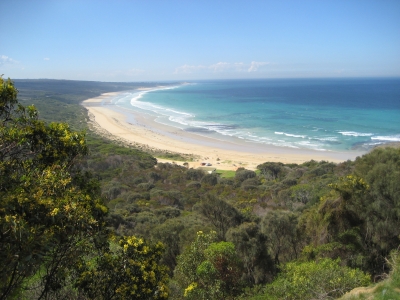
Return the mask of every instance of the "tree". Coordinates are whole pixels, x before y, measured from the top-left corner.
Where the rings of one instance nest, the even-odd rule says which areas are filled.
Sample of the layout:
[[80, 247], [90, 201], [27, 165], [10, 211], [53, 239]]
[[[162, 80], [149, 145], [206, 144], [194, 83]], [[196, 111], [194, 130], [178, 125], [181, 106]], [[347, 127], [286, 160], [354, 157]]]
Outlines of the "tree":
[[38, 113], [34, 107], [24, 107], [18, 103], [16, 90], [11, 80], [0, 79], [0, 208], [0, 256], [2, 261], [0, 271], [0, 300], [13, 295], [27, 278], [35, 275], [41, 282], [37, 291], [38, 298], [44, 298], [48, 293], [58, 291], [65, 283], [68, 277], [68, 266], [87, 249], [87, 243], [92, 243], [105, 226], [104, 220], [107, 210], [98, 196], [99, 188], [87, 175], [72, 171], [72, 167], [76, 158], [87, 153], [84, 134], [71, 131], [67, 124], [55, 123], [48, 124], [38, 119]]
[[198, 169], [188, 169], [186, 173], [186, 179], [190, 180], [197, 181], [201, 180], [202, 178], [205, 174], [202, 170]]
[[234, 244], [229, 242], [213, 242], [216, 238], [216, 232], [212, 232], [205, 234], [201, 231], [197, 233], [197, 238], [178, 258], [178, 264], [175, 271], [175, 278], [182, 288], [184, 297], [188, 299], [231, 299], [240, 292], [241, 285], [240, 280], [242, 273], [242, 264], [235, 250]]
[[206, 260], [201, 263], [197, 268], [196, 272], [199, 278], [199, 282], [197, 286], [203, 295], [210, 295], [205, 298], [218, 299], [230, 299], [239, 293], [241, 289], [241, 284], [242, 266], [241, 261], [236, 253], [234, 244], [230, 242], [219, 242], [210, 244], [204, 252]]
[[181, 221], [175, 219], [170, 219], [160, 225], [156, 227], [152, 230], [151, 234], [154, 240], [160, 241], [164, 244], [166, 249], [162, 258], [162, 262], [169, 267], [171, 276], [177, 262], [177, 257], [180, 253], [181, 233], [185, 227]]
[[[4, 80], [0, 77], [0, 279], [0, 299], [19, 298], [42, 299], [70, 297], [90, 294], [90, 288], [101, 282], [109, 282], [101, 275], [119, 277], [116, 273], [125, 270], [118, 282], [118, 291], [114, 290], [117, 295], [139, 294], [158, 299], [166, 298], [167, 292], [165, 288], [166, 274], [158, 262], [161, 255], [161, 245], [151, 246], [133, 237], [120, 239], [119, 246], [112, 245], [110, 251], [109, 233], [106, 227], [107, 208], [101, 199], [99, 183], [87, 172], [83, 172], [76, 163], [78, 159], [88, 153], [84, 133], [72, 131], [68, 124], [58, 123], [47, 124], [39, 119], [37, 110], [33, 106], [25, 107], [17, 102], [17, 92], [11, 80]], [[141, 278], [136, 290], [132, 285], [126, 285], [128, 273], [126, 266], [130, 266]], [[97, 288], [96, 298], [109, 299], [107, 290]], [[87, 276], [95, 267], [97, 273]]]
[[235, 248], [243, 263], [244, 270], [242, 279], [247, 283], [251, 285], [264, 283], [268, 281], [275, 272], [273, 261], [268, 253], [267, 244], [268, 240], [266, 235], [260, 232], [258, 224], [254, 223], [244, 223], [236, 227], [229, 229], [227, 233], [227, 240], [235, 245]]
[[328, 255], [333, 258], [339, 256], [350, 265], [361, 267], [374, 275], [378, 274], [389, 269], [384, 259], [400, 242], [400, 230], [398, 225], [400, 221], [400, 188], [398, 183], [400, 179], [400, 149], [387, 147], [383, 149], [379, 148], [356, 160], [354, 172], [347, 176], [340, 178], [336, 183], [328, 185], [332, 190], [322, 197], [319, 203], [302, 216], [302, 224], [310, 237], [312, 245], [306, 249], [310, 256]]
[[80, 265], [78, 279], [76, 283], [76, 287], [83, 292], [84, 295], [90, 299], [168, 299], [168, 289], [166, 284], [168, 279], [166, 267], [158, 265], [158, 262], [162, 256], [163, 250], [163, 246], [160, 242], [154, 245], [150, 245], [143, 240], [144, 239], [133, 237], [124, 237], [117, 239], [118, 243], [113, 246], [112, 250], [104, 252], [93, 260], [88, 260], [82, 259]]
[[306, 204], [312, 199], [314, 187], [312, 185], [308, 184], [299, 184], [290, 188], [291, 193], [291, 197], [294, 201]]
[[218, 176], [215, 174], [207, 174], [202, 177], [201, 182], [203, 184], [213, 186], [217, 184], [218, 182]]
[[298, 258], [300, 250], [300, 235], [297, 226], [298, 221], [297, 217], [294, 213], [283, 211], [270, 211], [264, 218], [261, 224], [262, 232], [268, 237], [271, 255], [274, 257], [275, 264], [279, 265], [282, 260], [287, 261]]
[[382, 257], [387, 257], [391, 250], [397, 248], [400, 243], [400, 183], [400, 148], [388, 148], [379, 148], [364, 156], [356, 160], [355, 176], [362, 178], [368, 186], [368, 188], [365, 193], [356, 193], [352, 192], [352, 200], [349, 204], [350, 209], [366, 222], [364, 222], [363, 230], [365, 238], [374, 246]]
[[183, 289], [186, 289], [197, 284], [198, 277], [196, 271], [198, 266], [205, 260], [205, 256], [204, 251], [209, 245], [217, 240], [217, 235], [215, 231], [211, 231], [210, 233], [203, 233], [203, 231], [198, 231], [197, 234], [196, 240], [191, 243], [177, 259], [177, 265], [175, 269], [175, 274], [174, 278]]
[[322, 197], [318, 203], [301, 215], [299, 223], [302, 230], [309, 239], [310, 244], [303, 249], [303, 253], [312, 259], [323, 257], [335, 258], [339, 257], [347, 264], [353, 266], [362, 267], [365, 271], [365, 242], [360, 232], [360, 228], [363, 222], [355, 212], [351, 210], [349, 205], [351, 202], [352, 195], [358, 194], [361, 198], [367, 192], [368, 186], [363, 179], [352, 175], [341, 178], [338, 182], [328, 185], [333, 189]]
[[257, 169], [260, 170], [262, 175], [269, 179], [269, 178], [273, 180], [277, 179], [282, 173], [284, 170], [283, 166], [285, 166], [281, 163], [269, 162], [267, 162], [257, 166]]
[[229, 228], [233, 226], [239, 225], [242, 221], [242, 215], [233, 207], [226, 202], [214, 196], [207, 195], [203, 201], [195, 207], [199, 212], [211, 222], [216, 229], [221, 240], [225, 240], [225, 235]]
[[254, 178], [256, 177], [256, 173], [254, 171], [241, 168], [240, 168], [236, 171], [235, 176], [235, 180], [239, 182], [240, 183], [247, 179]]

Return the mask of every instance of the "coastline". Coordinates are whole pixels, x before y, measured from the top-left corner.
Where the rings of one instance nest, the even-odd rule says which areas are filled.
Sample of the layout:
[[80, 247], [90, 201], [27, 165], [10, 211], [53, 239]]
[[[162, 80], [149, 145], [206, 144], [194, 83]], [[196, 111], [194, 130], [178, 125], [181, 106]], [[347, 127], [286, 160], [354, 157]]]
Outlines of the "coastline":
[[[164, 125], [156, 122], [155, 117], [132, 110], [124, 110], [112, 104], [112, 98], [125, 92], [116, 92], [112, 93], [105, 93], [98, 97], [85, 100], [81, 104], [87, 109], [90, 121], [96, 131], [113, 139], [121, 140], [126, 143], [150, 149], [157, 149], [196, 157], [195, 161], [189, 162], [189, 167], [197, 168], [203, 163], [210, 163], [214, 168], [225, 170], [235, 170], [239, 167], [254, 170], [256, 166], [265, 162], [302, 163], [310, 160], [338, 162], [354, 159], [366, 153], [353, 151], [343, 152], [323, 151], [279, 147], [270, 145], [251, 143], [240, 140], [224, 141], [199, 135], [173, 127]], [[156, 158], [161, 162], [173, 162], [168, 160]], [[182, 165], [183, 162], [176, 162]]]

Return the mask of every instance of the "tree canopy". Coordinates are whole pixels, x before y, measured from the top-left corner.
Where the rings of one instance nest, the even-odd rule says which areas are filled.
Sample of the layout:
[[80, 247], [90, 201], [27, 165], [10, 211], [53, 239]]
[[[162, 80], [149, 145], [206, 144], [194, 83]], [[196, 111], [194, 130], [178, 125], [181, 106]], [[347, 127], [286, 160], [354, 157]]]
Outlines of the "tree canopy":
[[[108, 211], [100, 196], [100, 185], [87, 172], [83, 172], [75, 166], [76, 159], [88, 153], [84, 132], [73, 132], [67, 124], [59, 123], [47, 123], [39, 119], [37, 110], [32, 106], [25, 107], [18, 103], [16, 89], [11, 79], [5, 80], [0, 77], [0, 236], [0, 299], [10, 298], [29, 290], [30, 298], [47, 298], [51, 295], [60, 295], [65, 287], [78, 287], [76, 292], [85, 295], [86, 289], [79, 290], [80, 285], [74, 280], [83, 276], [80, 272], [83, 261], [94, 259], [98, 255], [105, 258], [110, 251], [105, 219]], [[157, 290], [158, 296], [151, 287], [161, 287], [165, 279], [166, 272], [162, 269], [149, 270], [150, 274], [145, 284], [137, 288], [156, 298], [166, 298], [167, 290]], [[147, 263], [152, 269], [159, 259], [151, 251], [156, 251], [157, 255], [161, 255], [159, 248], [148, 245], [134, 256], [129, 258], [138, 261], [147, 255]], [[122, 252], [116, 252], [114, 266], [122, 267], [124, 258], [130, 251], [133, 237], [126, 239]], [[103, 261], [98, 261], [97, 268], [103, 267]]]

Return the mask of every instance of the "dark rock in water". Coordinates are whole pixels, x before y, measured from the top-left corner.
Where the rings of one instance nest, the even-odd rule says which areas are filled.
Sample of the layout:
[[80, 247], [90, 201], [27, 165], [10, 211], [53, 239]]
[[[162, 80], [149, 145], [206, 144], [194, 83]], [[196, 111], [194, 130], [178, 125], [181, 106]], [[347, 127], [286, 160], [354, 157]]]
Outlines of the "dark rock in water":
[[351, 150], [369, 150], [375, 147], [377, 145], [372, 145], [371, 146], [370, 141], [364, 141], [360, 142], [357, 142], [352, 144]]
[[239, 127], [235, 125], [228, 125], [218, 124], [216, 125], [207, 125], [207, 127], [211, 130], [215, 130], [220, 129], [224, 130], [235, 129]]
[[204, 128], [192, 127], [188, 127], [190, 128], [186, 128], [185, 131], [189, 132], [200, 133], [211, 133], [212, 131], [208, 129]]
[[222, 130], [232, 130], [238, 128], [238, 127], [234, 125], [230, 125], [216, 124], [215, 125], [211, 124], [212, 125], [206, 125], [205, 124], [206, 128], [202, 127], [190, 127], [185, 129], [185, 131], [189, 132], [200, 133], [209, 133], [216, 132]]

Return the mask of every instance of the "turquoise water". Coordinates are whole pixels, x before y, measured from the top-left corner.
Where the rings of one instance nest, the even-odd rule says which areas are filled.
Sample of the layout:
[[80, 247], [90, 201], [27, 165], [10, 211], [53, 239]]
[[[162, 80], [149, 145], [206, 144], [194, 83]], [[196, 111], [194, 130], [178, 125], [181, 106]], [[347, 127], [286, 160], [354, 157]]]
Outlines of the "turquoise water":
[[326, 151], [367, 150], [377, 145], [390, 142], [400, 142], [400, 77], [389, 79], [291, 79], [202, 81], [165, 88], [159, 88], [148, 91], [134, 91], [125, 94], [114, 100], [116, 105], [155, 115], [157, 122], [177, 127], [196, 134], [221, 139], [238, 138], [244, 141], [294, 148]]

